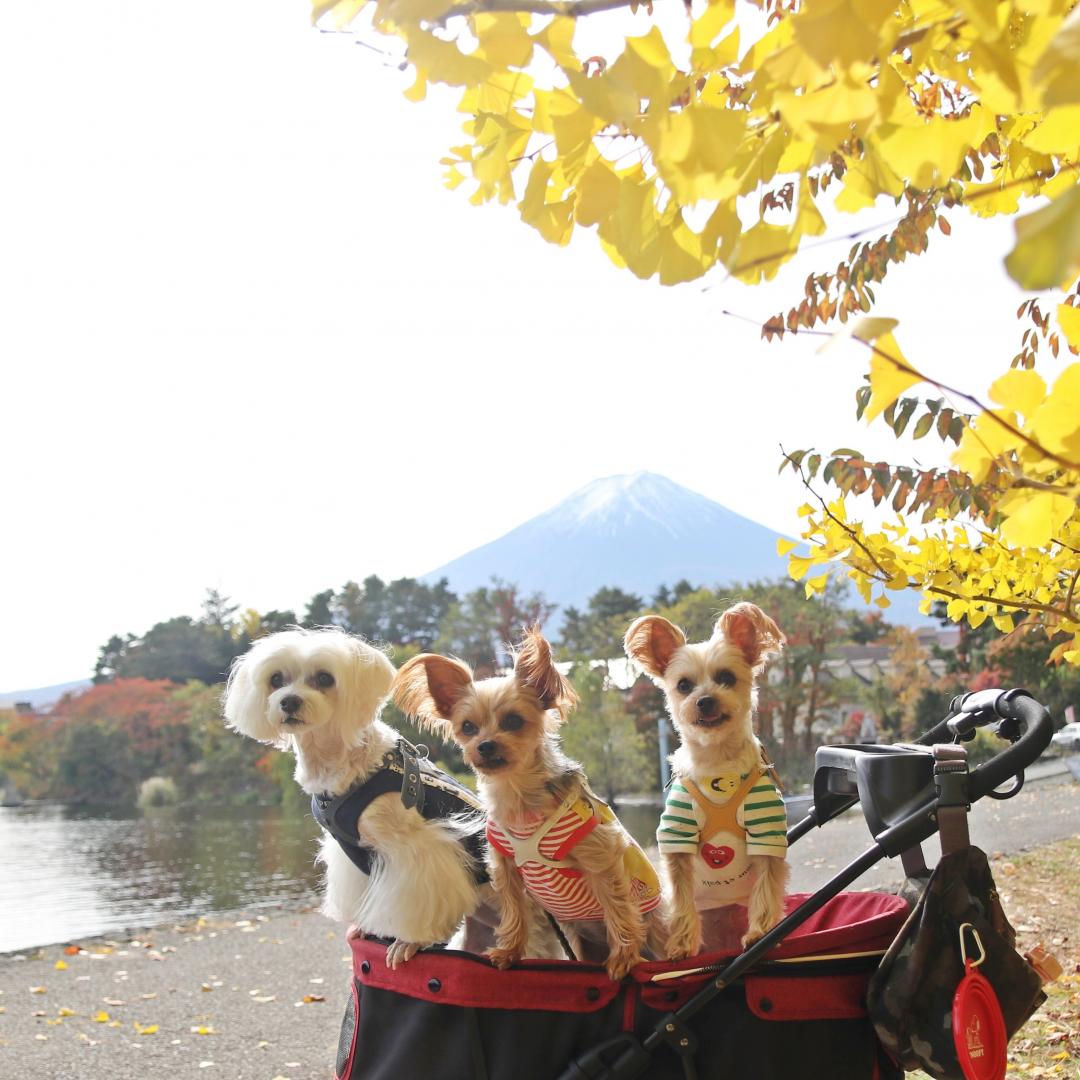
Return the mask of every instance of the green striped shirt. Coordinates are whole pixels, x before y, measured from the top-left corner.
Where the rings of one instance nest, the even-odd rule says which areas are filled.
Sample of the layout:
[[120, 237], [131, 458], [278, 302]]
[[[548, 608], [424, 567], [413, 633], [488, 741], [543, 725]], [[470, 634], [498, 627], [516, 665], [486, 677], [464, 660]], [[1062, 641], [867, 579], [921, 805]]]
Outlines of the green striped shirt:
[[[746, 831], [746, 854], [784, 856], [787, 848], [786, 832], [787, 822], [785, 806], [770, 776], [766, 773], [758, 780], [736, 812], [736, 820]], [[712, 841], [716, 837], [701, 837], [706, 818], [684, 785], [676, 778], [671, 784], [657, 832], [660, 853], [696, 852], [701, 843]], [[745, 777], [730, 773], [715, 777], [691, 777], [707, 799], [721, 805], [728, 800]]]

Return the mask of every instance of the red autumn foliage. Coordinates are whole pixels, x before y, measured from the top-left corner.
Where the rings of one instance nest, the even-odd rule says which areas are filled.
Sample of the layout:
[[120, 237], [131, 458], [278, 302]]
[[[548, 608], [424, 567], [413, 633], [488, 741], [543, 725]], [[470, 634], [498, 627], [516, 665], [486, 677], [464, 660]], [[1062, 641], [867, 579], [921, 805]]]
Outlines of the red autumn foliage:
[[95, 685], [75, 696], [65, 696], [52, 711], [51, 720], [58, 733], [78, 724], [91, 723], [123, 731], [127, 737], [132, 758], [139, 775], [146, 776], [161, 772], [169, 775], [190, 758], [187, 715], [183, 704], [175, 700], [176, 684], [168, 680], [151, 680], [143, 678], [119, 678], [111, 682]]

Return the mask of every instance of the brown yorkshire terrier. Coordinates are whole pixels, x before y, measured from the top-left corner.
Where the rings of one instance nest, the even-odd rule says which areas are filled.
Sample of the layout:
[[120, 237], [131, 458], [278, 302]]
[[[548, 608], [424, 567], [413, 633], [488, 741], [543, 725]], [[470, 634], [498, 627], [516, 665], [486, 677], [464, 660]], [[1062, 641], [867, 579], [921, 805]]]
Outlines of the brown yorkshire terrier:
[[[673, 778], [657, 835], [663, 860], [670, 921], [666, 953], [669, 959], [681, 959], [700, 952], [704, 942], [701, 912], [706, 914], [709, 947], [725, 947], [733, 925], [744, 947], [764, 936], [783, 917], [785, 889], [788, 877], [785, 807], [770, 776], [771, 769], [753, 732], [752, 715], [756, 699], [756, 681], [769, 657], [780, 652], [786, 639], [773, 621], [752, 603], [738, 603], [720, 615], [709, 641], [688, 645], [683, 631], [659, 615], [636, 619], [625, 635], [625, 649], [663, 691], [681, 744], [672, 756]], [[731, 905], [745, 906], [747, 929], [742, 933], [742, 910]]]
[[418, 655], [400, 668], [391, 693], [401, 709], [439, 733], [453, 738], [478, 776], [478, 790], [488, 814], [488, 855], [491, 879], [501, 901], [502, 913], [490, 959], [503, 969], [523, 956], [526, 946], [529, 894], [564, 926], [579, 958], [605, 963], [611, 979], [620, 980], [641, 959], [651, 913], [660, 901], [659, 879], [644, 855], [608, 807], [589, 790], [582, 766], [564, 757], [556, 733], [578, 700], [572, 687], [555, 667], [548, 642], [536, 627], [526, 631], [511, 674], [475, 681], [470, 667], [457, 660], [434, 655]]

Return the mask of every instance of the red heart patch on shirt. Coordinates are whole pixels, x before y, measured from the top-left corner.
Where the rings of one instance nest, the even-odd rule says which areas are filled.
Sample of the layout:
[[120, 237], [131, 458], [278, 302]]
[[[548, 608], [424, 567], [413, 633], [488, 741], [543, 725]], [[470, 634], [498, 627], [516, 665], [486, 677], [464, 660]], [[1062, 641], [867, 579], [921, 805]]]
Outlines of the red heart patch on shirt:
[[722, 868], [729, 864], [734, 858], [734, 850], [727, 845], [715, 846], [705, 842], [701, 847], [701, 855], [708, 865], [717, 869]]

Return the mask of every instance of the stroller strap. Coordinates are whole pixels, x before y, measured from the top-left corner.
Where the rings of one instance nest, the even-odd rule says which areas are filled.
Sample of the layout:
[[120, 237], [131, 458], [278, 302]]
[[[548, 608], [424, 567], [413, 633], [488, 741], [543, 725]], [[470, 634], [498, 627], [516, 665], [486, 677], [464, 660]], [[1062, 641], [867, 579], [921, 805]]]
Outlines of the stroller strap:
[[970, 808], [970, 798], [968, 790], [968, 769], [966, 748], [957, 744], [935, 744], [933, 748], [934, 766], [934, 780], [938, 795], [937, 808], [937, 819], [942, 855], [952, 854], [970, 846], [970, 840], [967, 815]]

